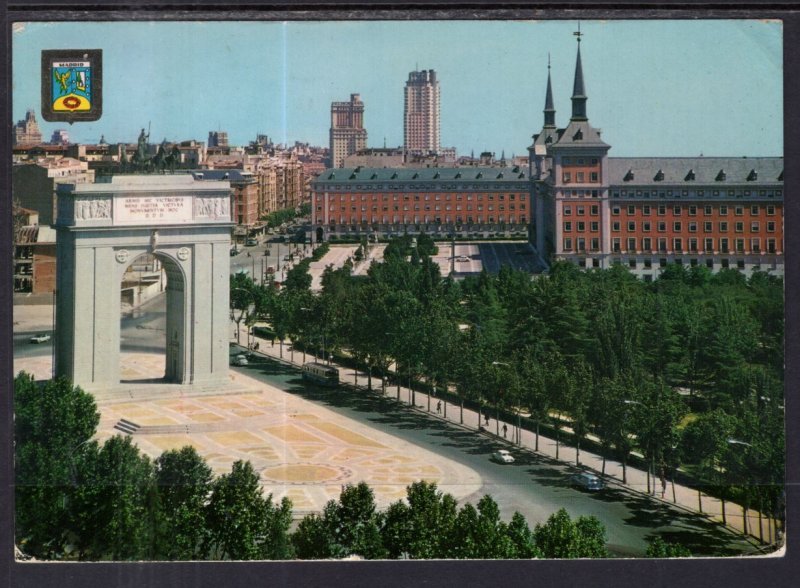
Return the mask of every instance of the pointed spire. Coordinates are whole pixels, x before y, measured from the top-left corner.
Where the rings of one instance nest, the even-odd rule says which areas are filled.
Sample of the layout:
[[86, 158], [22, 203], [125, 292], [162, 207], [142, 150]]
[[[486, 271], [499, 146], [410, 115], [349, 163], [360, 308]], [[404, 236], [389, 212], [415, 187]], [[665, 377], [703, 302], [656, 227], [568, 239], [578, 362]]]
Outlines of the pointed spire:
[[578, 31], [573, 34], [577, 36], [578, 46], [575, 72], [572, 102], [572, 115], [571, 120], [588, 120], [586, 113], [586, 102], [587, 98], [584, 84], [580, 48], [581, 38], [583, 35], [580, 31], [580, 24], [578, 24]]
[[544, 111], [544, 128], [556, 128], [555, 119], [555, 110], [553, 101], [550, 68], [550, 55], [548, 52], [548, 72], [546, 96], [546, 101]]

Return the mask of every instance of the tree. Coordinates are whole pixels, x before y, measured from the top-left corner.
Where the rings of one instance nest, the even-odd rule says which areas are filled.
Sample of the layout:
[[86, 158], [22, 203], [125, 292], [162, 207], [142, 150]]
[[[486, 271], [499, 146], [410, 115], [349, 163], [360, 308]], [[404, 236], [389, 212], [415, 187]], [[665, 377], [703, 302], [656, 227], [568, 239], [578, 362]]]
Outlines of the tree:
[[356, 485], [347, 485], [343, 488], [338, 502], [332, 500], [327, 503], [321, 516], [314, 514], [309, 515], [302, 520], [292, 538], [299, 559], [317, 559], [342, 558], [351, 555], [359, 555], [367, 559], [385, 558], [386, 552], [383, 546], [379, 526], [379, 517], [376, 511], [373, 491], [364, 481]]
[[81, 468], [72, 511], [73, 517], [72, 525], [81, 559], [133, 560], [151, 558], [154, 553], [154, 540], [157, 534], [160, 520], [158, 501], [154, 499], [155, 483], [153, 463], [147, 456], [141, 454], [130, 437], [117, 435], [108, 439], [96, 454], [90, 455], [85, 467]]
[[646, 557], [651, 558], [664, 558], [691, 557], [692, 554], [690, 550], [681, 544], [666, 542], [661, 537], [656, 537], [649, 541], [646, 553]]
[[581, 516], [574, 522], [564, 508], [551, 515], [545, 524], [537, 524], [533, 533], [536, 547], [544, 558], [559, 558], [564, 559], [587, 558], [600, 558], [607, 557], [605, 530], [601, 522], [594, 516], [587, 517]]
[[171, 450], [164, 453], [156, 459], [155, 466], [156, 482], [163, 512], [164, 534], [162, 557], [173, 560], [184, 560], [197, 559], [202, 556], [201, 546], [205, 530], [205, 504], [211, 492], [212, 470], [190, 445], [178, 450]]
[[100, 419], [93, 397], [64, 378], [57, 378], [40, 385], [28, 374], [21, 372], [14, 380], [15, 506], [16, 539], [25, 552], [36, 557], [48, 559], [62, 556], [68, 540], [67, 533], [69, 514], [78, 472], [86, 456], [97, 449], [90, 443]]
[[291, 503], [285, 497], [278, 507], [272, 504], [272, 494], [263, 499], [259, 478], [249, 462], [238, 461], [233, 464], [231, 473], [221, 476], [213, 482], [211, 496], [208, 503], [206, 519], [208, 530], [203, 551], [205, 555], [215, 559], [247, 560], [266, 558], [281, 559], [289, 555], [288, 527], [291, 521]]
[[393, 503], [386, 514], [382, 535], [391, 558], [397, 558], [405, 554], [412, 559], [429, 559], [446, 557], [447, 549], [446, 538], [450, 537], [456, 519], [456, 502], [452, 496], [438, 491], [435, 483], [420, 481], [414, 483], [407, 488], [407, 496], [408, 506], [400, 502]]

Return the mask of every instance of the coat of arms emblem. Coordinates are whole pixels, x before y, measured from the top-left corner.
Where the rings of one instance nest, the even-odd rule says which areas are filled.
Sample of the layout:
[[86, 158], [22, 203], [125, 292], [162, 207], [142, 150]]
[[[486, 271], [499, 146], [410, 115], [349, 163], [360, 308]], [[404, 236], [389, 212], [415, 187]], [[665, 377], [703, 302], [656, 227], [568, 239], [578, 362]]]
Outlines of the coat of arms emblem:
[[50, 121], [64, 121], [68, 122], [96, 120], [100, 118], [102, 101], [102, 50], [44, 50], [42, 54], [42, 111], [44, 119]]

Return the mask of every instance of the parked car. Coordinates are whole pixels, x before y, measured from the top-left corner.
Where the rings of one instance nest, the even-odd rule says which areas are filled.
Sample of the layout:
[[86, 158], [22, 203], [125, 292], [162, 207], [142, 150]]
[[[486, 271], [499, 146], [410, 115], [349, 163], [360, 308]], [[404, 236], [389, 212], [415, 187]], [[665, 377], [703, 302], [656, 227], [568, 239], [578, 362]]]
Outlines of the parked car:
[[235, 366], [247, 366], [249, 362], [245, 354], [239, 354], [231, 359], [231, 364]]
[[48, 342], [51, 338], [52, 337], [48, 334], [37, 334], [30, 338], [30, 343], [38, 344]]
[[581, 473], [573, 474], [570, 478], [570, 485], [582, 489], [589, 491], [597, 491], [605, 489], [605, 484], [602, 479], [595, 475], [587, 472], [579, 472]]
[[462, 256], [457, 257], [457, 261], [460, 262], [468, 262], [470, 261], [470, 257], [464, 255], [460, 255]]
[[230, 249], [230, 255], [231, 257], [235, 256], [239, 253], [238, 249], [234, 247], [235, 248]]
[[500, 449], [492, 454], [491, 459], [498, 463], [505, 464], [509, 464], [514, 463], [515, 460], [508, 450]]
[[254, 238], [248, 238], [246, 242], [247, 246], [257, 246], [258, 244], [258, 240]]

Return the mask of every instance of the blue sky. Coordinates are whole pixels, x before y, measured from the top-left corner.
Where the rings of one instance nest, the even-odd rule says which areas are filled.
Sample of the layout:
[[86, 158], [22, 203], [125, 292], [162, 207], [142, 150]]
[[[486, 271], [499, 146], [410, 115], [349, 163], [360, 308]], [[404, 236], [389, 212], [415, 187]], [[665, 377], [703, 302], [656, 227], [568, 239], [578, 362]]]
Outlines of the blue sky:
[[[362, 94], [369, 147], [398, 146], [403, 142], [403, 87], [413, 69], [436, 69], [441, 89], [441, 145], [456, 147], [461, 155], [487, 150], [522, 155], [542, 123], [548, 56], [550, 52], [557, 123], [562, 126], [568, 122], [575, 61], [575, 21], [353, 21], [349, 22], [241, 22], [15, 23], [13, 30], [13, 122], [22, 119], [28, 107], [35, 109], [46, 138], [57, 128], [67, 128], [73, 141], [95, 143], [103, 134], [108, 142], [135, 141], [139, 130], [151, 123], [152, 141], [196, 139], [206, 141], [209, 130], [227, 130], [232, 144], [245, 144], [261, 132], [277, 142], [305, 141], [327, 146], [331, 101], [348, 100], [351, 93]], [[582, 54], [590, 123], [602, 129], [604, 140], [612, 145], [611, 156], [771, 156], [783, 154], [782, 26], [779, 21], [722, 20], [714, 21], [581, 21]], [[45, 123], [40, 116], [40, 51], [66, 48], [103, 49], [104, 103], [102, 119], [89, 123]]]

